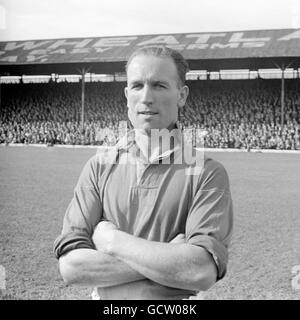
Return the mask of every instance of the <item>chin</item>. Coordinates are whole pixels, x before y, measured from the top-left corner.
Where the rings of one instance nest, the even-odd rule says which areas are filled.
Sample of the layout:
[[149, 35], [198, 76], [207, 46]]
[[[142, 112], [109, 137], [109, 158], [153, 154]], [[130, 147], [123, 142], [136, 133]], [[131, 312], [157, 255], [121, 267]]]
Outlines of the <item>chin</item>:
[[151, 134], [151, 130], [153, 129], [157, 129], [157, 128], [150, 126], [144, 126], [140, 127], [140, 129], [143, 133], [144, 132], [149, 135]]
[[161, 129], [161, 126], [157, 125], [159, 124], [151, 123], [153, 124], [147, 123], [142, 123], [144, 124], [140, 124], [137, 126], [135, 127], [138, 129], [146, 131], [150, 131], [152, 129]]

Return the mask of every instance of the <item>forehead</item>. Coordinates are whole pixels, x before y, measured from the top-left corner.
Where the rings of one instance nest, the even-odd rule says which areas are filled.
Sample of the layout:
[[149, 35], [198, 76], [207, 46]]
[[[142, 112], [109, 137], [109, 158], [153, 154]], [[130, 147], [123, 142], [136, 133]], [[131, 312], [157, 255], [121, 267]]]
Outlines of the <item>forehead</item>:
[[138, 55], [133, 58], [130, 63], [128, 67], [127, 72], [128, 81], [132, 81], [145, 79], [158, 80], [169, 81], [169, 82], [178, 80], [178, 74], [176, 66], [172, 58], [168, 57], [159, 57], [151, 55]]

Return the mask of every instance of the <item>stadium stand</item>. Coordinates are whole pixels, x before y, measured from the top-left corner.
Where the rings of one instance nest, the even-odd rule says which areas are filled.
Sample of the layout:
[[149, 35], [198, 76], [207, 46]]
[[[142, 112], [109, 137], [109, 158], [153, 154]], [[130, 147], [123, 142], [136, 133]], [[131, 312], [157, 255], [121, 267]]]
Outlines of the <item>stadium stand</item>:
[[[284, 117], [284, 125], [281, 129], [280, 80], [260, 80], [188, 81], [190, 96], [187, 104], [179, 116], [183, 128], [195, 128], [207, 131], [205, 138], [205, 148], [269, 149], [300, 150], [300, 79], [286, 80], [286, 88]], [[35, 144], [100, 145], [111, 145], [116, 143], [120, 121], [127, 121], [127, 109], [124, 94], [125, 82], [98, 82], [86, 84], [85, 115], [84, 131], [82, 132], [80, 121], [81, 113], [81, 96], [80, 83], [53, 83], [35, 84], [2, 84], [2, 95], [0, 121], [0, 143], [8, 144], [13, 143]]]

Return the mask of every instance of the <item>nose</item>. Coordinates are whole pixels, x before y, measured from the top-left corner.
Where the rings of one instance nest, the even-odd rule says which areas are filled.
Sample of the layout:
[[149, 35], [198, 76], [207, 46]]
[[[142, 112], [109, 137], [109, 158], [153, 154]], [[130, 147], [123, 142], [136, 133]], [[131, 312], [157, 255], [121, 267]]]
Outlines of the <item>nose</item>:
[[141, 94], [142, 94], [141, 98], [141, 102], [146, 105], [149, 105], [153, 103], [153, 94], [152, 90], [150, 86], [146, 84], [143, 88]]

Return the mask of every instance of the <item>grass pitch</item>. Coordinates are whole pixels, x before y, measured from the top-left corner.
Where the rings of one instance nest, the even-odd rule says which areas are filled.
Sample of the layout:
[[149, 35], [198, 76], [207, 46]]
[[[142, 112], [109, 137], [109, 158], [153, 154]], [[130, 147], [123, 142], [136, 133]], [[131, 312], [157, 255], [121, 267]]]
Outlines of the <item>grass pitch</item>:
[[[300, 154], [230, 153], [208, 152], [210, 156], [224, 164], [229, 174], [235, 214], [234, 233], [230, 250], [230, 257], [227, 276], [203, 295], [207, 299], [300, 299], [300, 291], [292, 290], [291, 281], [294, 276], [291, 271], [292, 267], [300, 264]], [[58, 272], [57, 263], [52, 252], [53, 241], [60, 232], [65, 210], [72, 196], [73, 189], [84, 164], [95, 153], [97, 149], [69, 149], [54, 147], [44, 148], [30, 147], [8, 147], [0, 146], [0, 264], [5, 268], [6, 290], [0, 290], [0, 299], [90, 299], [90, 289], [80, 288], [65, 285]]]

